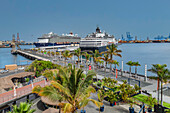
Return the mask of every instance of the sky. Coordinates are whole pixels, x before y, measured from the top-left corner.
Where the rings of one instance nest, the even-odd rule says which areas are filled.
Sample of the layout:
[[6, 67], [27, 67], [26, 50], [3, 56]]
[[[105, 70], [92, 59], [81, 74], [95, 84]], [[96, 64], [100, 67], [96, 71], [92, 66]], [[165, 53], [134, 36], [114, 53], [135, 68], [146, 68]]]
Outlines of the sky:
[[60, 35], [64, 33], [68, 33], [71, 31], [78, 34], [79, 36], [84, 37], [89, 33], [95, 32], [96, 26], [98, 26], [103, 30], [113, 35], [117, 38], [121, 38], [122, 33], [125, 38], [126, 32], [130, 32], [133, 37], [137, 36], [137, 38], [143, 40], [148, 37], [151, 39], [159, 35], [168, 36], [170, 32], [170, 14], [169, 16], [170, 8], [170, 0], [0, 0], [0, 40], [11, 40], [13, 35], [19, 33], [21, 40], [30, 41], [34, 41], [43, 34], [51, 32], [51, 31]]

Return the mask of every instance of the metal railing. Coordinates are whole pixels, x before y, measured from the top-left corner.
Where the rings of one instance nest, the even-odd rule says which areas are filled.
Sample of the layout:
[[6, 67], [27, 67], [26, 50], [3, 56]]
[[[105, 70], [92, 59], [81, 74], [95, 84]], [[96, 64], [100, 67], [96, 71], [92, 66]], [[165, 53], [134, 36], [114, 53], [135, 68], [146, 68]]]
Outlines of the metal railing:
[[10, 91], [0, 94], [0, 104], [2, 104], [9, 101], [14, 99], [19, 98], [22, 96], [26, 95], [32, 92], [33, 87], [39, 85], [42, 87], [44, 87], [44, 86], [49, 84], [50, 83], [45, 81], [45, 80], [41, 80], [43, 81], [36, 82], [26, 86], [20, 88], [14, 89]]

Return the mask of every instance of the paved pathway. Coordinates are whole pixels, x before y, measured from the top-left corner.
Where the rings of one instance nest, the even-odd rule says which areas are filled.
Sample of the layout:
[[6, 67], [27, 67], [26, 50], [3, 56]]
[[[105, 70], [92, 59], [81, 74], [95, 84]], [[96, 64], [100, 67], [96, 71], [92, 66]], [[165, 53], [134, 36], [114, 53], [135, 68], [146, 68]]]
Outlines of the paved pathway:
[[[117, 106], [119, 105], [112, 107], [110, 106], [109, 102], [105, 101], [103, 101], [105, 108], [104, 112], [102, 113], [129, 113], [129, 112], [126, 108], [130, 106], [126, 104], [127, 105], [121, 106]], [[43, 105], [39, 97], [39, 99], [34, 100], [34, 101], [32, 102], [36, 104], [33, 104], [32, 108], [37, 110], [36, 111], [35, 113], [43, 113], [41, 112], [45, 110], [43, 107]], [[95, 106], [96, 105], [91, 102], [89, 102], [87, 106], [84, 108], [86, 111], [86, 113], [99, 113], [99, 108]], [[97, 93], [93, 93], [95, 94], [92, 94], [90, 98], [97, 100]], [[77, 110], [77, 113], [80, 113], [81, 110]]]

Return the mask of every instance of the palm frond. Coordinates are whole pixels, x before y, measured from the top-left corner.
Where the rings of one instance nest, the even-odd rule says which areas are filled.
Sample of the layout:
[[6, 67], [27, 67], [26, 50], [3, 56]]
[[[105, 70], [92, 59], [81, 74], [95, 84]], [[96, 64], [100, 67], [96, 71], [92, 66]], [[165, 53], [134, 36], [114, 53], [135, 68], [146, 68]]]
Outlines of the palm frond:
[[32, 91], [32, 93], [40, 94], [38, 93], [41, 91], [42, 87], [39, 85], [38, 85], [34, 87]]
[[63, 111], [64, 113], [68, 113], [72, 112], [74, 108], [72, 107], [74, 106], [69, 103], [65, 103], [64, 106]]
[[71, 98], [72, 97], [69, 90], [63, 86], [59, 83], [54, 81], [52, 81], [51, 84], [56, 88], [60, 91], [59, 92], [63, 93], [62, 94]]

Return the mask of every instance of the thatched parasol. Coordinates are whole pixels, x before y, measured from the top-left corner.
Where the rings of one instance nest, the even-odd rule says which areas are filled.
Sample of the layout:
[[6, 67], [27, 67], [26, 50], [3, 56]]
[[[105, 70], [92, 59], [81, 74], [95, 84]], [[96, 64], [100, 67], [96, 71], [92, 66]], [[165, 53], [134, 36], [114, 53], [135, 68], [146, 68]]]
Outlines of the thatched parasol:
[[41, 101], [46, 104], [56, 106], [61, 102], [57, 101], [54, 102], [47, 98], [48, 97], [41, 96]]
[[57, 109], [53, 108], [48, 108], [48, 109], [42, 112], [43, 113], [59, 113], [59, 111]]
[[[60, 102], [58, 101], [56, 101], [54, 102], [47, 98], [48, 97], [41, 96], [41, 101], [46, 104], [56, 106], [58, 106]], [[62, 103], [68, 103], [66, 101], [62, 101]]]
[[25, 77], [30, 75], [34, 75], [34, 72], [23, 72], [15, 74], [11, 75], [8, 75], [10, 76], [0, 78], [0, 89], [3, 89], [10, 88], [14, 87], [14, 84], [11, 79], [14, 78], [18, 78]]

